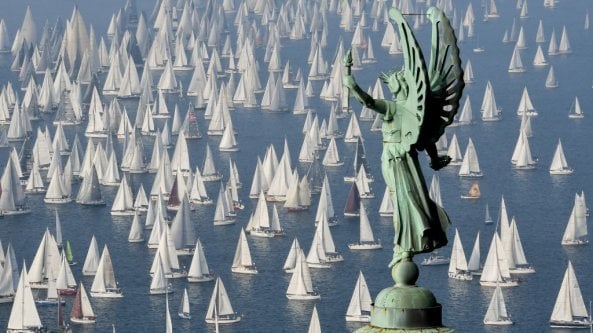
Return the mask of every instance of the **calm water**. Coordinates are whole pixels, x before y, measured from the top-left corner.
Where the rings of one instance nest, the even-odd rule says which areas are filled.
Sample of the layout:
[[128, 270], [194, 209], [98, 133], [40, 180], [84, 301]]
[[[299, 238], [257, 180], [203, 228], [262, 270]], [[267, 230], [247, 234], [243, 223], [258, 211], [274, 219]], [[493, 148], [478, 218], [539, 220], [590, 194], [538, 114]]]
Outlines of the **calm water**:
[[[439, 172], [443, 203], [461, 237], [468, 257], [477, 231], [481, 233], [481, 252], [484, 260], [495, 227], [483, 224], [485, 203], [490, 205], [492, 216], [496, 218], [501, 195], [505, 196], [508, 213], [516, 218], [527, 258], [537, 270], [536, 274], [526, 276], [519, 287], [504, 290], [507, 307], [516, 324], [509, 327], [484, 327], [481, 322], [494, 289], [480, 287], [478, 280], [467, 282], [448, 279], [446, 266], [422, 268], [419, 284], [430, 288], [444, 307], [444, 322], [462, 332], [534, 332], [549, 331], [548, 322], [567, 262], [572, 260], [586, 302], [593, 297], [593, 276], [588, 272], [593, 263], [591, 246], [568, 248], [560, 246], [560, 240], [571, 210], [575, 192], [584, 190], [589, 198], [593, 195], [590, 147], [593, 137], [590, 111], [592, 32], [583, 30], [585, 11], [593, 6], [584, 0], [559, 3], [554, 10], [543, 9], [542, 1], [529, 2], [529, 19], [519, 20], [514, 1], [497, 1], [501, 18], [487, 22], [477, 19], [475, 29], [486, 52], [478, 54], [472, 52], [476, 40], [468, 40], [461, 45], [463, 59], [472, 61], [476, 82], [467, 86], [465, 92], [471, 99], [476, 120], [486, 81], [491, 79], [498, 104], [503, 108], [503, 120], [493, 123], [477, 122], [473, 125], [447, 129], [448, 138], [455, 132], [463, 150], [469, 137], [474, 141], [484, 175], [480, 182], [483, 197], [473, 202], [460, 200], [459, 195], [468, 189], [473, 180], [459, 179], [455, 166]], [[365, 201], [375, 235], [382, 239], [385, 249], [372, 252], [350, 252], [346, 245], [358, 238], [358, 219], [340, 217], [340, 225], [332, 229], [334, 240], [345, 261], [325, 270], [312, 270], [314, 287], [322, 294], [318, 302], [288, 301], [285, 296], [290, 276], [281, 270], [293, 238], [298, 237], [302, 247], [308, 252], [314, 232], [313, 222], [317, 198], [309, 212], [287, 213], [280, 208], [281, 222], [288, 236], [278, 239], [249, 238], [251, 253], [259, 271], [259, 275], [249, 276], [230, 273], [230, 266], [241, 227], [245, 225], [255, 202], [248, 200], [248, 194], [257, 154], [263, 158], [267, 145], [274, 144], [280, 156], [284, 138], [288, 141], [293, 161], [297, 161], [304, 116], [265, 113], [259, 110], [237, 108], [232, 114], [241, 150], [237, 153], [219, 153], [214, 149], [217, 167], [227, 176], [229, 159], [236, 161], [243, 184], [240, 194], [247, 205], [234, 226], [214, 227], [212, 223], [214, 206], [199, 207], [191, 214], [211, 268], [222, 277], [234, 308], [244, 316], [240, 323], [221, 327], [221, 332], [303, 332], [307, 330], [312, 308], [316, 303], [324, 332], [354, 331], [360, 325], [344, 323], [344, 315], [359, 269], [364, 273], [373, 296], [392, 281], [386, 265], [391, 257], [392, 224], [390, 218], [380, 218], [377, 212], [384, 187], [379, 168], [380, 133], [369, 131], [370, 123], [362, 122], [370, 170], [377, 180], [372, 186], [377, 198]], [[150, 280], [148, 272], [154, 253], [145, 243], [131, 244], [127, 242], [131, 219], [110, 217], [109, 209], [117, 188], [103, 187], [103, 193], [108, 203], [106, 207], [83, 207], [74, 203], [55, 207], [46, 206], [40, 196], [30, 196], [29, 202], [33, 211], [30, 215], [4, 218], [0, 221], [0, 238], [5, 246], [12, 241], [20, 264], [23, 258], [30, 265], [45, 228], [54, 229], [53, 209], [59, 209], [65, 239], [70, 240], [79, 265], [72, 267], [75, 275], [89, 289], [93, 279], [81, 276], [82, 265], [92, 234], [96, 235], [100, 247], [107, 243], [112, 256], [116, 277], [126, 296], [122, 300], [90, 299], [98, 318], [95, 325], [73, 327], [76, 332], [108, 332], [114, 323], [119, 332], [159, 331], [164, 329], [164, 296], [148, 296]], [[169, 297], [175, 331], [214, 332], [214, 327], [203, 320], [214, 283], [189, 284], [183, 279], [170, 280], [176, 292]], [[574, 54], [547, 58], [555, 68], [560, 87], [551, 91], [543, 87], [548, 68], [536, 69], [530, 65], [536, 50], [535, 34], [539, 17], [543, 19], [547, 39], [554, 27], [558, 38], [563, 25], [567, 27]], [[530, 141], [532, 153], [539, 158], [538, 168], [531, 171], [516, 171], [511, 168], [510, 159], [521, 122], [515, 112], [525, 85], [540, 115], [532, 120], [534, 136]], [[500, 43], [505, 29], [511, 28], [512, 17], [517, 17], [517, 28], [524, 27], [529, 47], [520, 54], [529, 71], [522, 74], [506, 73], [513, 45]], [[379, 63], [354, 74], [362, 88], [374, 84], [377, 73], [401, 66], [401, 56], [390, 56], [379, 47], [384, 27], [378, 32], [365, 31], [372, 37]], [[353, 156], [354, 146], [338, 140], [339, 151], [346, 161], [344, 167], [327, 169], [337, 213], [342, 211], [349, 186], [341, 180]], [[79, 3], [83, 17], [100, 32], [105, 31], [111, 14], [124, 2]], [[39, 30], [46, 19], [53, 21], [59, 15], [69, 17], [73, 6], [67, 1], [49, 2], [30, 1]], [[310, 40], [294, 41], [282, 40], [282, 60], [289, 60], [294, 71], [299, 65], [307, 74], [306, 57]], [[558, 138], [563, 142], [568, 162], [577, 171], [571, 176], [549, 176], [548, 169]], [[12, 37], [20, 24], [25, 5], [16, 1], [0, 3], [0, 13], [6, 20]], [[337, 33], [349, 42], [352, 35], [337, 29], [339, 17], [330, 13], [328, 20], [331, 33], [325, 55], [329, 63], [338, 42]], [[202, 166], [206, 142], [215, 148], [220, 138], [205, 138], [189, 142], [191, 163]], [[189, 321], [175, 318], [184, 286], [188, 288], [193, 319]], [[578, 121], [568, 119], [567, 115], [574, 96], [579, 96], [586, 118]], [[4, 55], [0, 60], [2, 84], [15, 78], [9, 71], [10, 57]], [[321, 118], [328, 118], [330, 104], [313, 97], [311, 103]], [[38, 308], [43, 324], [55, 326], [56, 309]], [[141, 182], [147, 189], [152, 183], [152, 175], [131, 175], [134, 194]], [[0, 305], [0, 327], [6, 327], [11, 305]], [[69, 140], [77, 131], [85, 146], [84, 126], [67, 128]], [[426, 25], [417, 32], [422, 44], [426, 44], [431, 30]], [[182, 113], [186, 110], [188, 98], [170, 98], [170, 106], [178, 102]], [[465, 10], [468, 1], [455, 1], [459, 18]], [[208, 194], [215, 199], [219, 184], [208, 183]], [[473, 1], [476, 17], [482, 17], [481, 1]], [[186, 88], [192, 73], [182, 73], [178, 75]], [[125, 102], [132, 120], [137, 104]], [[199, 113], [200, 129], [205, 135], [207, 124]], [[150, 13], [153, 4], [141, 2], [138, 6]], [[292, 107], [295, 90], [289, 90], [287, 100]], [[190, 257], [180, 257], [182, 265], [189, 266]], [[263, 59], [264, 48], [257, 48], [257, 59]], [[347, 118], [339, 120], [340, 128], [346, 130]], [[425, 163], [425, 175], [429, 182], [432, 174]], [[268, 77], [262, 70], [260, 78], [264, 84]], [[316, 80], [314, 86], [318, 92], [322, 83]], [[449, 246], [439, 252], [449, 255]], [[306, 168], [298, 165], [301, 176]], [[147, 145], [147, 157], [151, 151], [151, 145]], [[116, 149], [121, 154], [120, 141]]]

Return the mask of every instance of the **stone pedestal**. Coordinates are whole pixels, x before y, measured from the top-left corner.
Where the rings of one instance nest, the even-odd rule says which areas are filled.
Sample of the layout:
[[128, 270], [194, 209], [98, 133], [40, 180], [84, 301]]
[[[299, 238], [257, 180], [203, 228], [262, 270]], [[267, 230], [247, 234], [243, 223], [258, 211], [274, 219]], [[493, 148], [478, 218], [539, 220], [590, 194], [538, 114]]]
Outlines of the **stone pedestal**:
[[396, 282], [394, 286], [383, 289], [377, 296], [371, 310], [371, 323], [357, 330], [356, 333], [410, 333], [414, 332], [431, 333], [452, 333], [456, 331], [442, 325], [441, 307], [430, 290], [415, 285], [418, 275], [418, 266], [409, 258], [399, 263], [392, 268], [392, 276]]

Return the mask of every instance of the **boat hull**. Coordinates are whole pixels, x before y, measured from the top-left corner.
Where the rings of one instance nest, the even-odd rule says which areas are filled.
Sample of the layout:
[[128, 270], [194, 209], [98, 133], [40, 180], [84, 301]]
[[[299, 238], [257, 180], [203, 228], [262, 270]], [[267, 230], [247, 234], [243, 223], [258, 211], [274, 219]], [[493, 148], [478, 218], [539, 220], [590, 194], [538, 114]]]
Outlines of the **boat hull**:
[[499, 326], [508, 325], [512, 325], [513, 323], [514, 322], [509, 319], [502, 319], [504, 320], [495, 321], [485, 320], [483, 321], [485, 325], [495, 325]]
[[550, 321], [550, 326], [556, 328], [587, 328], [591, 326], [591, 321], [587, 320], [575, 320], [570, 322], [564, 321]]
[[370, 322], [371, 318], [370, 314], [366, 315], [355, 315], [357, 316], [347, 315], [345, 316], [345, 320], [348, 322]]
[[379, 243], [355, 243], [351, 244], [348, 244], [349, 249], [352, 250], [369, 250], [382, 249], [382, 245]]
[[256, 268], [254, 267], [232, 267], [231, 270], [233, 273], [246, 274], [257, 274], [258, 272]]
[[518, 281], [514, 280], [510, 280], [512, 281], [495, 282], [489, 281], [480, 281], [480, 285], [482, 286], [491, 287], [498, 287], [496, 286], [505, 287], [514, 287], [519, 285]]
[[300, 295], [294, 294], [286, 294], [286, 297], [290, 300], [311, 300], [320, 299], [320, 295], [316, 293], [311, 294]]
[[188, 282], [192, 282], [196, 283], [213, 281], [215, 278], [215, 276], [213, 275], [202, 275], [204, 276], [197, 277], [187, 276]]
[[231, 316], [233, 317], [224, 318], [224, 317], [216, 319], [214, 318], [206, 318], [205, 321], [210, 324], [229, 324], [238, 322], [241, 320], [241, 316]]
[[70, 318], [71, 322], [79, 324], [93, 324], [96, 322], [96, 318], [93, 317], [89, 318], [76, 318], [72, 317]]
[[123, 298], [123, 294], [120, 292], [92, 292], [91, 290], [90, 294], [92, 297], [99, 298]]

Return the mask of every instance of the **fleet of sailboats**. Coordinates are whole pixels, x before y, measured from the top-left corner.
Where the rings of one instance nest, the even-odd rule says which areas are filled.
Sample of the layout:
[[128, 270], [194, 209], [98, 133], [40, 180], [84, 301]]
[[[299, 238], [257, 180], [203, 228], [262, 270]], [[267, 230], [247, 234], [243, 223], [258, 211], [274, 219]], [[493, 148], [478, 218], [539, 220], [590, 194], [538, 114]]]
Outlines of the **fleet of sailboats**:
[[[0, 145], [33, 145], [30, 155], [12, 148], [0, 181], [0, 216], [27, 214], [36, 194], [48, 205], [76, 204], [94, 206], [109, 204], [115, 223], [130, 218], [128, 241], [131, 248], [145, 241], [145, 229], [152, 229], [147, 246], [157, 249], [151, 268], [150, 294], [168, 294], [174, 289], [167, 279], [187, 276], [188, 283], [215, 280], [198, 235], [192, 209], [211, 203], [205, 183], [222, 179], [224, 173], [215, 168], [220, 156], [206, 142], [204, 166], [193, 174], [188, 141], [201, 137], [197, 119], [208, 121], [208, 134], [222, 137], [215, 147], [229, 157], [238, 151], [236, 106], [277, 112], [288, 110], [285, 89], [297, 89], [293, 115], [307, 114], [299, 163], [311, 164], [309, 168], [292, 165], [287, 143], [280, 162], [274, 152], [257, 164], [250, 197], [259, 198], [246, 229], [241, 231], [231, 270], [236, 273], [257, 274], [246, 234], [270, 238], [288, 233], [280, 225], [280, 217], [307, 210], [321, 190], [315, 221], [317, 225], [307, 256], [295, 238], [283, 268], [292, 275], [286, 294], [289, 299], [319, 299], [319, 293], [313, 289], [309, 268], [326, 268], [344, 259], [337, 250], [342, 244], [335, 244], [329, 228], [337, 223], [329, 182], [319, 165], [327, 166], [331, 178], [353, 150], [345, 143], [357, 143], [351, 171], [344, 179], [352, 183], [344, 215], [359, 216], [359, 241], [348, 245], [353, 250], [382, 248], [374, 236], [366, 206], [374, 195], [368, 184], [374, 180], [366, 163], [363, 136], [373, 118], [373, 130], [379, 130], [382, 118], [364, 107], [360, 116], [353, 112], [340, 81], [344, 48], [341, 42], [332, 62], [328, 52], [327, 13], [340, 13], [343, 29], [354, 30], [353, 48], [355, 70], [375, 61], [372, 38], [367, 32], [379, 30], [385, 6], [381, 1], [367, 8], [357, 2], [313, 4], [310, 8], [290, 3], [275, 9], [259, 1], [246, 1], [236, 10], [232, 0], [208, 1], [209, 10], [203, 13], [193, 3], [157, 1], [153, 17], [135, 16], [139, 26], [132, 34], [125, 24], [133, 8], [131, 0], [125, 9], [112, 17], [106, 39], [88, 30], [77, 8], [64, 27], [47, 25], [39, 36], [29, 8], [12, 45], [4, 21], [0, 21], [0, 50], [15, 57], [10, 67], [21, 82], [15, 87], [9, 82], [0, 89], [0, 123], [6, 125], [0, 136]], [[11, 332], [36, 331], [42, 327], [30, 289], [47, 289], [47, 299], [40, 298], [42, 304], [63, 304], [65, 294], [76, 292], [71, 315], [72, 322], [89, 323], [97, 320], [84, 286], [74, 281], [72, 247], [62, 240], [62, 225], [56, 209], [55, 235], [46, 230], [27, 274], [25, 266], [19, 278], [14, 252], [0, 255], [0, 303], [14, 301], [7, 329]], [[481, 285], [496, 287], [484, 324], [511, 324], [499, 286], [514, 286], [518, 282], [511, 274], [534, 272], [525, 258], [515, 219], [500, 222], [500, 235], [494, 234], [480, 281]], [[93, 276], [90, 297], [123, 297], [115, 277], [112, 256], [105, 244], [102, 254], [93, 235], [82, 270], [83, 276]], [[551, 326], [587, 326], [591, 321], [573, 292], [578, 285], [570, 264], [551, 321]], [[228, 182], [220, 184], [213, 221], [216, 226], [243, 222], [237, 166], [230, 162]], [[512, 161], [514, 168], [531, 170], [537, 162], [529, 147], [530, 117], [538, 115], [525, 86], [516, 113], [524, 117]], [[481, 271], [479, 232], [468, 262], [456, 229], [447, 275], [453, 279], [468, 280]], [[558, 41], [554, 32], [547, 38], [539, 21], [533, 65], [540, 68], [548, 64], [546, 57], [573, 52], [565, 26]], [[454, 134], [447, 149], [446, 138], [438, 147], [452, 157], [452, 165], [460, 165], [459, 177], [482, 177], [474, 142], [470, 138], [464, 156]], [[565, 245], [588, 244], [585, 195], [578, 194], [561, 243]], [[280, 38], [311, 39], [309, 71], [299, 68], [294, 77], [287, 62], [283, 63]], [[205, 321], [216, 325], [240, 321], [241, 316], [234, 312], [220, 277], [216, 283]], [[346, 321], [369, 321], [371, 297], [361, 271], [346, 314]], [[508, 69], [512, 74], [527, 71], [522, 57], [528, 44], [522, 26], [512, 27], [504, 42], [516, 42]], [[492, 83], [488, 81], [480, 110], [483, 121], [501, 120], [501, 110], [495, 101]], [[328, 119], [316, 113], [307, 99], [316, 93], [312, 80], [322, 80], [321, 98], [334, 102]], [[484, 51], [474, 29], [475, 16], [470, 4], [460, 24], [459, 39], [475, 37], [477, 53]], [[392, 54], [402, 53], [402, 43], [391, 22], [386, 22], [382, 45]], [[548, 172], [555, 175], [571, 174], [560, 140]], [[235, 24], [240, 32], [235, 43], [220, 21], [228, 13], [236, 13]], [[466, 98], [455, 125], [467, 125], [473, 123], [470, 98]], [[394, 202], [386, 188], [378, 213], [389, 218], [394, 214]], [[146, 173], [157, 173], [148, 197], [135, 175]], [[493, 20], [500, 15], [495, 0], [484, 1], [484, 19]], [[188, 289], [184, 290], [178, 316], [190, 319]], [[460, 198], [473, 200], [482, 196], [477, 181]], [[68, 142], [74, 124], [85, 133], [86, 150], [77, 137]], [[533, 14], [524, 0], [516, 2], [521, 20]], [[187, 112], [180, 111], [172, 94], [190, 98]], [[545, 81], [545, 88], [559, 87], [552, 65]], [[576, 97], [568, 117], [583, 118], [582, 108]], [[319, 315], [314, 307], [309, 332], [320, 332]], [[470, 60], [466, 62], [464, 82], [475, 82]], [[255, 59], [255, 47], [265, 46], [264, 66]], [[430, 196], [442, 207], [437, 177]], [[447, 258], [432, 253], [426, 264], [444, 263]], [[338, 118], [350, 119], [345, 135], [339, 131]], [[182, 255], [192, 256], [188, 273], [178, 258]], [[51, 115], [55, 130], [36, 123]], [[368, 91], [378, 98], [384, 98], [380, 83]], [[173, 331], [166, 297], [166, 331]], [[154, 149], [149, 162], [145, 155], [149, 141]], [[267, 69], [266, 89], [258, 80]], [[174, 220], [169, 220], [167, 210], [177, 210]], [[553, 8], [557, 2], [545, 0], [544, 7]], [[419, 16], [415, 26], [419, 29], [426, 19]], [[485, 223], [492, 223], [487, 204]], [[68, 331], [63, 320], [58, 320], [61, 331]], [[249, 26], [251, 11], [258, 21]], [[181, 80], [187, 70], [192, 81]], [[399, 1], [398, 6], [412, 6], [408, 1]], [[547, 56], [542, 46], [549, 40]], [[284, 202], [269, 207], [267, 201]], [[138, 103], [137, 111], [125, 109]], [[451, 13], [453, 4], [443, 3]]]

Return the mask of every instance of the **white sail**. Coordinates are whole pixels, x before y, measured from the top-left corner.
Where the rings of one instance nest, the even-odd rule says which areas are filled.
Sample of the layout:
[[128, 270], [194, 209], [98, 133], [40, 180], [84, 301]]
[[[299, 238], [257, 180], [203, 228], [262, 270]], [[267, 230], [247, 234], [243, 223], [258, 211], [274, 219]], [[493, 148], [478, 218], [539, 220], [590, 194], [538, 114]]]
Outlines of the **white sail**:
[[364, 276], [361, 270], [355, 285], [346, 314], [346, 321], [370, 322], [370, 316], [372, 299]]
[[555, 175], [562, 175], [571, 174], [573, 171], [568, 165], [560, 139], [559, 138], [558, 144], [556, 148], [552, 162], [549, 169], [550, 174]]
[[210, 273], [210, 272], [200, 240], [198, 239], [196, 243], [192, 259], [188, 273], [188, 282], [203, 282], [210, 281], [214, 279], [214, 275]]
[[222, 281], [219, 276], [219, 278], [217, 278], [215, 286], [210, 300], [205, 319], [207, 323], [232, 323], [240, 321], [241, 317], [236, 314], [232, 306], [227, 292]]
[[579, 245], [586, 244], [589, 242], [586, 238], [588, 234], [587, 228], [586, 213], [587, 215], [585, 204], [582, 198], [576, 193], [574, 203], [564, 234], [562, 238], [562, 245]]
[[578, 281], [571, 262], [569, 261], [551, 316], [550, 323], [552, 327], [589, 327], [590, 321]]
[[232, 265], [231, 270], [236, 273], [253, 274], [257, 274], [257, 270], [252, 260], [247, 240], [244, 229], [242, 229], [240, 235], [237, 245]]
[[462, 243], [459, 234], [458, 230], [456, 229], [452, 247], [448, 271], [448, 276], [451, 278], [463, 280], [471, 280], [471, 274], [467, 274], [469, 271], [468, 265]]
[[31, 288], [29, 284], [28, 276], [25, 263], [23, 261], [23, 266], [16, 290], [13, 304], [7, 326], [8, 332], [19, 332], [38, 329], [42, 328], [41, 320], [37, 311], [34, 300]]
[[99, 263], [91, 289], [91, 297], [124, 297], [117, 285], [111, 258], [107, 245], [105, 245]]
[[297, 238], [295, 238], [292, 243], [288, 254], [283, 266], [283, 269], [288, 273], [292, 273], [296, 265], [297, 256], [298, 250], [302, 249], [301, 248]]
[[572, 106], [569, 114], [569, 118], [572, 118], [577, 119], [584, 118], [584, 114], [583, 114], [582, 110], [578, 97], [575, 97], [575, 99]]
[[470, 138], [464, 155], [458, 175], [461, 177], [481, 177], [482, 175], [477, 155], [472, 139]]
[[497, 286], [494, 292], [487, 311], [483, 320], [484, 324], [489, 325], [509, 325], [513, 323], [508, 315], [501, 287]]
[[184, 288], [184, 290], [178, 313], [179, 313], [179, 316], [185, 318], [189, 318], [190, 316], [190, 307], [189, 298], [187, 290], [187, 288]]
[[94, 235], [93, 235], [91, 240], [87, 254], [84, 263], [82, 270], [82, 274], [86, 276], [93, 276], [96, 272], [99, 264], [100, 256], [98, 248], [97, 242]]
[[296, 261], [294, 270], [288, 287], [286, 293], [287, 299], [299, 299], [304, 300], [315, 299], [319, 299], [320, 295], [313, 290], [312, 282], [308, 264], [301, 248], [296, 251]]
[[480, 284], [484, 286], [490, 286], [494, 287], [498, 285], [505, 287], [515, 286], [519, 285], [516, 280], [511, 279], [509, 267], [505, 252], [501, 241], [497, 233], [494, 233], [487, 256], [482, 274], [480, 280]]

